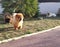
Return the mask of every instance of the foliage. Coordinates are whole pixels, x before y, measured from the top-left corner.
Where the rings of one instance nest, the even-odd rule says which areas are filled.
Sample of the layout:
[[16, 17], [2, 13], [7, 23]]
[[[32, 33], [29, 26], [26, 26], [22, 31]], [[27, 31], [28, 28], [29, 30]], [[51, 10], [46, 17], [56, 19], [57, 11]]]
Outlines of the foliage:
[[2, 5], [4, 9], [5, 7], [4, 12], [10, 12], [11, 13], [16, 12], [20, 12], [24, 14], [26, 18], [27, 17], [30, 17], [35, 16], [38, 11], [38, 0], [2, 0]]

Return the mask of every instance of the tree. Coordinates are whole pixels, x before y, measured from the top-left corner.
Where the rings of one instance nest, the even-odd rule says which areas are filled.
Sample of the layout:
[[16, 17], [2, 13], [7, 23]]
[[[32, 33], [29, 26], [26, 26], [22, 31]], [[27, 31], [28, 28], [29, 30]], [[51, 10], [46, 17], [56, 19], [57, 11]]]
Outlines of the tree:
[[27, 17], [31, 17], [35, 16], [38, 11], [38, 0], [2, 0], [2, 4], [3, 8], [5, 8], [3, 12], [7, 12], [11, 13], [16, 12], [20, 12], [24, 14], [26, 18]]

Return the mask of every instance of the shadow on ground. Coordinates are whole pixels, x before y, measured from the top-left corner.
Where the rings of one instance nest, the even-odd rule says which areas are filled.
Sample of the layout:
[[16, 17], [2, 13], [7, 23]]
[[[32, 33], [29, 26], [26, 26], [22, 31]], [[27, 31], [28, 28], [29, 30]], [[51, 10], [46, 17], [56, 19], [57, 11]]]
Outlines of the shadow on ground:
[[13, 30], [14, 32], [14, 28], [12, 27], [6, 27], [8, 28], [4, 27], [6, 28], [0, 28], [0, 32], [11, 31]]
[[[14, 30], [14, 28], [12, 27], [2, 27], [4, 28], [0, 28], [0, 32], [2, 32]], [[5, 22], [1, 21], [0, 20], [0, 24], [5, 25], [3, 24], [7, 24]]]

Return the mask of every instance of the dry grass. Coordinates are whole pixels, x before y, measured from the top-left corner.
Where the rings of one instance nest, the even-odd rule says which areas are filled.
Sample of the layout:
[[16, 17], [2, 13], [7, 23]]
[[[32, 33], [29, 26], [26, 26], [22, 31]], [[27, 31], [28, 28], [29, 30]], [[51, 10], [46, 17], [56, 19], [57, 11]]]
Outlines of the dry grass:
[[13, 26], [9, 24], [0, 24], [0, 40], [8, 39], [11, 38], [23, 35], [32, 33], [41, 31], [47, 29], [60, 25], [60, 19], [56, 18], [48, 18], [50, 19], [45, 19], [39, 20], [35, 19], [34, 21], [34, 19], [30, 20], [26, 21], [28, 20], [25, 20], [23, 25], [23, 29], [19, 30], [18, 31], [14, 30]]

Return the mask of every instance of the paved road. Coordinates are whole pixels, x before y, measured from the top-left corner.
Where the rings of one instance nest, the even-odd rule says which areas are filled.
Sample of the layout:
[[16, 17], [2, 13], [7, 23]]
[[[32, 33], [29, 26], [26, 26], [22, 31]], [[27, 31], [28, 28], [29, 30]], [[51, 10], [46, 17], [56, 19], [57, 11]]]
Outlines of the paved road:
[[60, 47], [60, 28], [56, 28], [58, 29], [54, 29], [48, 32], [43, 33], [35, 35], [28, 37], [16, 40], [17, 41], [11, 41], [7, 43], [4, 43], [0, 44], [0, 47]]

